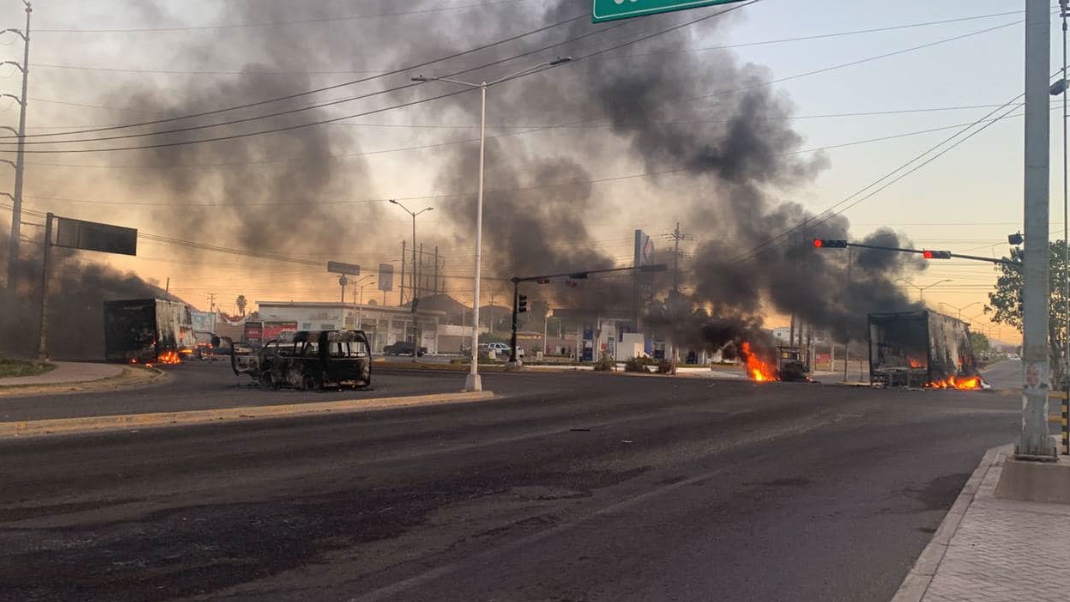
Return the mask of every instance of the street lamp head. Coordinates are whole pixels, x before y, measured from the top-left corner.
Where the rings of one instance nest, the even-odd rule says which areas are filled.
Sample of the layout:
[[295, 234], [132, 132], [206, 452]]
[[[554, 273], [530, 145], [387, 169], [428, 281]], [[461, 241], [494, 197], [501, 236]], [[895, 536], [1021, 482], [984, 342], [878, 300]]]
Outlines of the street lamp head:
[[565, 57], [558, 57], [554, 60], [549, 63], [550, 66], [555, 66], [573, 61], [570, 55]]
[[389, 199], [388, 201], [389, 203], [397, 205], [398, 203], [397, 201], [393, 199]]
[[431, 80], [430, 79], [426, 77], [421, 75], [421, 76], [412, 77], [410, 81], [417, 82], [428, 82]]
[[432, 211], [435, 209], [432, 207], [428, 207], [423, 210], [425, 211]]

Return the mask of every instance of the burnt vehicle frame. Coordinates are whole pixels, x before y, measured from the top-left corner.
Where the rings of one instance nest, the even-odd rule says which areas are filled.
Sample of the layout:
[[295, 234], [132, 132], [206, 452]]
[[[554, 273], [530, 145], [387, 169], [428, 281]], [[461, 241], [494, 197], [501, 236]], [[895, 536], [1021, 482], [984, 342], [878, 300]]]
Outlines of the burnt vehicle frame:
[[248, 374], [263, 387], [275, 389], [284, 387], [308, 390], [345, 387], [364, 388], [371, 385], [371, 347], [364, 331], [328, 330], [324, 331], [297, 331], [293, 336], [270, 341], [257, 351], [239, 352], [240, 345], [234, 347], [235, 351], [231, 356], [232, 369], [237, 375]]

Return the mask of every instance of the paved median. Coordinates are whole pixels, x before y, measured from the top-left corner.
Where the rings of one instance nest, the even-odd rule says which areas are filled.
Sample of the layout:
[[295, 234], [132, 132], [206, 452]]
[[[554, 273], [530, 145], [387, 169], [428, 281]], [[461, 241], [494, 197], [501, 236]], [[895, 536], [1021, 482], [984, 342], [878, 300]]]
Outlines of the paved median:
[[170, 412], [83, 417], [11, 422], [0, 423], [0, 438], [32, 437], [36, 436], [136, 429], [250, 420], [331, 413], [344, 414], [416, 406], [474, 402], [493, 398], [493, 391], [438, 394], [395, 397], [359, 399], [337, 401]]

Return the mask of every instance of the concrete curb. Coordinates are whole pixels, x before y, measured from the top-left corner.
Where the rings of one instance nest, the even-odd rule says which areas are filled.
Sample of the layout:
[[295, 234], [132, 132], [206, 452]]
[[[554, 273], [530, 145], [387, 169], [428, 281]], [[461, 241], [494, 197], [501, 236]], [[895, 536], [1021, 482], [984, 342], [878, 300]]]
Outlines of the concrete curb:
[[972, 502], [989, 469], [993, 466], [1000, 453], [1014, 448], [1010, 444], [989, 449], [983, 457], [979, 465], [968, 480], [929, 543], [920, 555], [893, 598], [891, 602], [921, 602], [965, 514]]
[[127, 366], [118, 375], [89, 380], [39, 384], [0, 384], [0, 398], [34, 396], [53, 394], [62, 394], [138, 387], [161, 383], [170, 379], [170, 375], [156, 368], [151, 368]]
[[66, 434], [163, 427], [168, 426], [238, 421], [330, 413], [352, 413], [405, 407], [472, 402], [494, 398], [494, 393], [490, 391], [440, 394], [384, 398], [357, 399], [329, 402], [229, 408], [173, 412], [67, 418], [0, 423], [0, 438], [18, 438], [60, 434]]

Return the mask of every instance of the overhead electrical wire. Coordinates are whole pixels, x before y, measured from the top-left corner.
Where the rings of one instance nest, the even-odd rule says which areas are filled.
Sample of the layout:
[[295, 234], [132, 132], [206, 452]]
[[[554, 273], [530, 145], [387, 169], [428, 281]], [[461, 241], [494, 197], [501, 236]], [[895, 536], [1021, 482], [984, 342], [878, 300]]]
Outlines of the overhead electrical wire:
[[[709, 51], [806, 41], [900, 30], [955, 23], [1020, 14], [1025, 11], [1020, 10], [940, 20], [864, 29], [750, 42], [743, 42], [718, 46], [622, 55], [620, 59], [639, 57]], [[373, 70], [369, 71], [353, 70], [246, 71], [242, 70], [189, 70], [126, 68], [40, 63], [31, 63], [32, 68], [46, 68], [108, 72], [124, 72], [145, 74], [234, 75], [252, 74], [257, 75], [327, 75], [385, 73], [388, 70]]]
[[147, 121], [67, 132], [59, 132], [47, 134], [37, 134], [32, 137], [72, 135], [154, 125], [187, 119], [198, 118], [290, 100], [370, 81], [391, 75], [401, 74], [417, 69], [453, 59], [514, 41], [583, 19], [588, 15], [583, 14], [519, 34], [427, 61], [371, 76], [325, 86], [287, 95], [269, 98], [258, 101], [227, 107]]
[[[159, 242], [169, 242], [174, 244], [207, 250], [214, 250], [248, 256], [272, 259], [278, 261], [285, 261], [303, 263], [308, 263], [309, 260], [260, 253], [239, 249], [234, 249], [192, 241], [188, 241], [160, 235], [139, 232], [139, 237]], [[678, 24], [608, 48], [597, 51], [574, 60], [580, 60], [605, 53], [619, 48], [624, 47], [719, 16], [752, 5], [762, 0], [751, 0], [748, 2], [733, 6], [712, 14]], [[45, 213], [23, 208], [24, 213], [35, 215], [45, 216]]]
[[500, 4], [513, 4], [527, 0], [488, 0], [475, 4], [470, 4], [459, 6], [433, 7], [424, 9], [365, 15], [335, 16], [287, 21], [279, 21], [246, 23], [218, 24], [195, 26], [132, 28], [74, 29], [48, 28], [36, 29], [33, 33], [110, 33], [153, 33], [244, 28], [285, 26], [358, 20], [432, 13], [475, 8], [485, 8]]
[[[356, 114], [323, 119], [318, 121], [201, 139], [169, 142], [137, 146], [59, 150], [23, 150], [24, 153], [45, 154], [56, 154], [124, 151], [163, 148], [237, 139], [266, 134], [290, 131], [388, 111], [429, 102], [461, 94], [471, 90], [465, 89], [371, 110]], [[712, 14], [685, 22], [603, 49], [578, 57], [573, 57], [572, 62], [588, 59], [624, 47], [734, 11], [761, 1], [751, 0]], [[488, 66], [510, 61], [516, 58], [537, 52], [607, 31], [608, 28], [587, 33], [572, 39], [485, 65], [460, 71], [450, 75], [456, 75], [484, 68]], [[117, 137], [124, 138], [178, 132], [217, 126], [226, 124], [214, 124], [210, 126], [198, 126], [148, 134], [140, 134]], [[539, 69], [509, 78], [504, 82], [540, 73], [545, 69]], [[62, 142], [87, 142], [109, 140], [113, 138], [94, 139]], [[408, 84], [387, 91], [394, 91], [411, 87], [415, 84]], [[18, 151], [12, 150], [0, 150], [0, 153], [12, 153]], [[333, 101], [327, 104], [336, 104], [343, 101]], [[307, 107], [289, 112], [309, 109]], [[41, 136], [54, 134], [37, 134]], [[384, 93], [378, 92], [369, 95]]]
[[[1016, 101], [1024, 95], [1020, 94], [1013, 99], [951, 135], [870, 184], [840, 201], [803, 223], [789, 228], [735, 258], [734, 261], [747, 261], [755, 257], [792, 234], [801, 230], [814, 228], [871, 197], [950, 151], [972, 137], [1008, 116], [1017, 109]], [[950, 146], [911, 168], [912, 165], [968, 132], [982, 122], [984, 125], [970, 133]], [[995, 119], [990, 119], [993, 115], [1008, 107], [1007, 112]], [[855, 200], [853, 200], [874, 187], [877, 188]], [[881, 186], [886, 179], [890, 181]], [[836, 209], [846, 204], [843, 209]]]

